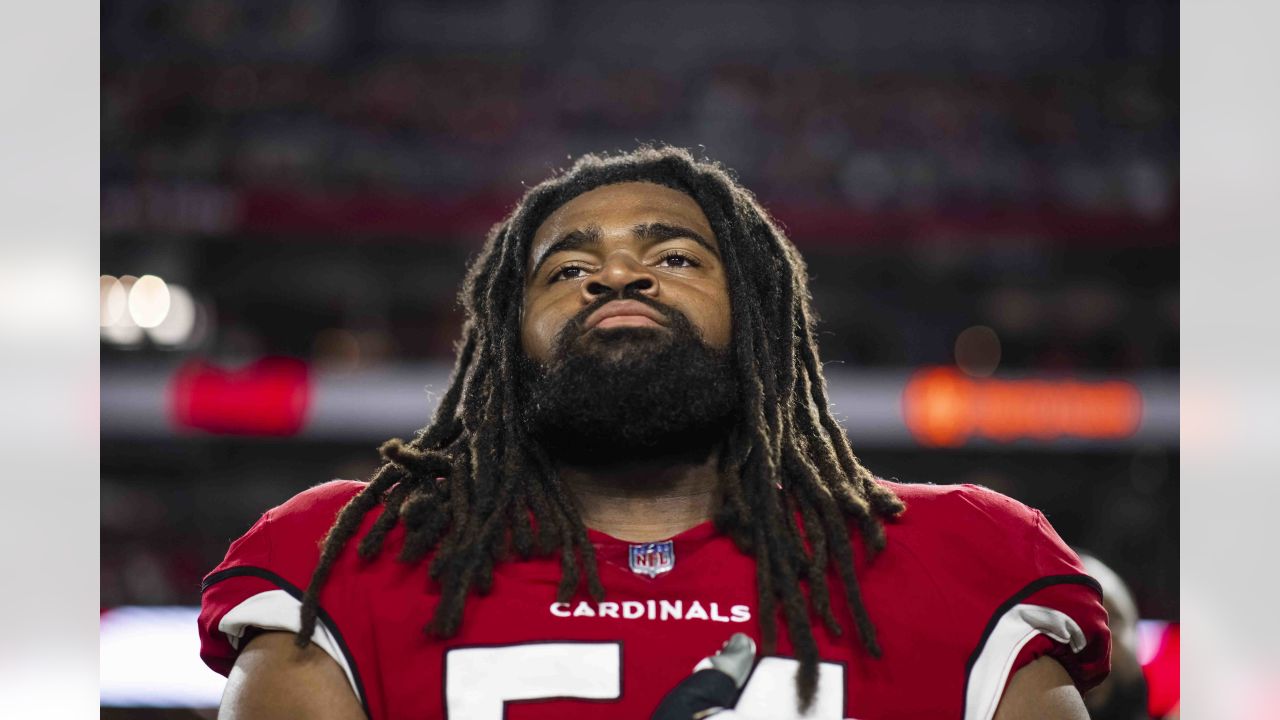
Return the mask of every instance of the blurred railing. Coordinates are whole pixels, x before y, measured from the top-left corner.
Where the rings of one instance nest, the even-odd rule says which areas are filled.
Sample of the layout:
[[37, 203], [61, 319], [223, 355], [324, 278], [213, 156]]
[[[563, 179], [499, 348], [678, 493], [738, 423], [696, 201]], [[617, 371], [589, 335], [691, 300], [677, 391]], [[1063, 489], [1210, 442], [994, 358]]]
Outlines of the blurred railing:
[[[828, 370], [830, 403], [850, 436], [860, 447], [956, 446], [1056, 451], [1133, 446], [1177, 446], [1179, 434], [1178, 377], [1172, 373], [1147, 373], [1115, 377], [1007, 376], [971, 379], [951, 367], [868, 371]], [[291, 358], [266, 358], [235, 368], [221, 368], [202, 361], [128, 368], [104, 368], [101, 380], [101, 424], [103, 440], [164, 438], [206, 434], [286, 436], [307, 440], [372, 441], [411, 434], [429, 419], [448, 382], [450, 366], [442, 363], [396, 366], [348, 372], [317, 371]]]

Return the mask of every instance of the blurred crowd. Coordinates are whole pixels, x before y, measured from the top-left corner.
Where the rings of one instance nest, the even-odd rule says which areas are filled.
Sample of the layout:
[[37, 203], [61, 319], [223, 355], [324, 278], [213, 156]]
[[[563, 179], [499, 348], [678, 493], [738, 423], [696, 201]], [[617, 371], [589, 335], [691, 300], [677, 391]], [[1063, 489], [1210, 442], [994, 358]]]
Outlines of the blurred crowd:
[[[1117, 58], [1087, 45], [1047, 66], [1016, 55], [979, 67], [925, 63], [879, 67], [856, 54], [834, 55], [798, 43], [796, 48], [763, 48], [708, 60], [654, 38], [653, 57], [639, 65], [634, 50], [603, 60], [575, 55], [573, 32], [546, 32], [546, 46], [503, 47], [503, 25], [471, 27], [471, 43], [424, 50], [379, 41], [402, 7], [386, 2], [362, 25], [340, 24], [340, 5], [209, 0], [192, 4], [132, 3], [107, 20], [109, 58], [103, 77], [103, 167], [106, 181], [208, 181], [255, 187], [376, 189], [457, 193], [510, 188], [540, 179], [570, 155], [655, 141], [706, 148], [765, 198], [835, 199], [863, 210], [1054, 206], [1077, 212], [1123, 212], [1151, 220], [1163, 220], [1176, 206], [1176, 70], [1135, 51]], [[530, 3], [548, 17], [530, 22], [542, 26], [580, 8], [575, 3]], [[264, 56], [245, 50], [265, 34], [277, 52]], [[155, 62], [157, 39], [164, 37], [170, 56]]]
[[1163, 219], [1175, 203], [1175, 107], [1160, 93], [1158, 74], [1138, 67], [1116, 76], [1105, 66], [1076, 71], [1072, 77], [895, 73], [866, 75], [821, 63], [735, 63], [670, 71], [584, 64], [558, 68], [528, 57], [457, 57], [376, 57], [336, 69], [320, 63], [252, 65], [241, 63], [127, 64], [109, 71], [104, 83], [104, 171], [108, 180], [204, 180], [258, 187], [424, 190], [452, 193], [513, 187], [538, 180], [570, 154], [629, 146], [640, 140], [704, 146], [764, 197], [840, 200], [862, 210], [928, 210], [969, 206], [1048, 205], [1082, 212], [1121, 211], [1154, 220]]
[[[828, 4], [802, 10], [767, 1], [621, 7], [606, 16], [579, 2], [486, 2], [466, 11], [454, 4], [283, 2], [133, 0], [104, 8], [104, 70], [102, 87], [104, 271], [131, 272], [161, 256], [163, 268], [198, 291], [220, 320], [210, 343], [327, 358], [329, 349], [354, 346], [363, 360], [447, 358], [458, 326], [452, 300], [462, 261], [522, 191], [577, 154], [656, 141], [693, 147], [731, 167], [783, 222], [816, 268], [815, 301], [827, 324], [823, 347], [833, 359], [887, 366], [950, 362], [955, 337], [970, 325], [992, 326], [1001, 338], [1006, 367], [1127, 370], [1177, 365], [1177, 94], [1167, 37], [1177, 20], [1161, 5], [1086, 3], [1067, 15], [1054, 3], [1023, 3], [1014, 12], [995, 3]], [[262, 248], [286, 234], [305, 237], [310, 268], [346, 277], [322, 299], [286, 285], [300, 254]], [[684, 26], [719, 14], [732, 16], [736, 48]], [[351, 240], [373, 233], [384, 249], [348, 253]], [[305, 306], [302, 321], [282, 322], [273, 308]], [[823, 32], [827, 19], [849, 24], [844, 35]], [[165, 247], [176, 235], [190, 246], [183, 254]], [[957, 18], [975, 26], [957, 33]]]

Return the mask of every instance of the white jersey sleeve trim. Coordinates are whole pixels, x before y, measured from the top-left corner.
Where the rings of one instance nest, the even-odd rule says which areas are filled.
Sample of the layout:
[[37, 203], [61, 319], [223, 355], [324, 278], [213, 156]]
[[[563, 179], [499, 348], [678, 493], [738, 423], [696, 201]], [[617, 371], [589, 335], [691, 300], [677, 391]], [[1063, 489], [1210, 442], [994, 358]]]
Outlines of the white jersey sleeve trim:
[[991, 720], [995, 713], [1017, 656], [1024, 646], [1038, 634], [1044, 634], [1059, 643], [1067, 645], [1074, 654], [1085, 648], [1086, 641], [1083, 631], [1075, 621], [1060, 611], [1039, 605], [1017, 604], [1002, 615], [985, 642], [969, 677], [966, 689], [965, 720]]
[[[254, 627], [264, 630], [298, 632], [301, 624], [300, 615], [301, 602], [285, 591], [277, 589], [256, 594], [241, 602], [224, 615], [217, 628], [225, 634], [233, 648], [239, 649], [241, 641], [249, 628]], [[353, 692], [359, 701], [364, 701], [357, 687], [353, 673], [335, 638], [323, 620], [318, 619], [311, 640], [336, 661], [343, 671]]]

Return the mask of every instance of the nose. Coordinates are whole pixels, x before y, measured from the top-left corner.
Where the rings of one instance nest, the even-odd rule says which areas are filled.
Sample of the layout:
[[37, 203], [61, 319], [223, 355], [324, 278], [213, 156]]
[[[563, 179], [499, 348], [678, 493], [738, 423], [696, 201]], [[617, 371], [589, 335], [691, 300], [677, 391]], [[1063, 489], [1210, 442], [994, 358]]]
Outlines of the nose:
[[657, 297], [659, 286], [658, 279], [651, 269], [636, 259], [623, 253], [616, 253], [609, 257], [599, 271], [594, 274], [581, 286], [586, 300], [593, 301], [607, 294], [624, 295], [627, 290], [653, 297]]

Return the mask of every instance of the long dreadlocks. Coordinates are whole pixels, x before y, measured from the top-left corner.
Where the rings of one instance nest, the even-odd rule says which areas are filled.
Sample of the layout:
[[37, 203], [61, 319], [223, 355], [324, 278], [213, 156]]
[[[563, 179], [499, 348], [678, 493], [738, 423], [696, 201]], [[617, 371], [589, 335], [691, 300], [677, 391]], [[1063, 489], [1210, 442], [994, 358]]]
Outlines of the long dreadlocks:
[[466, 320], [451, 381], [430, 424], [408, 442], [390, 440], [379, 449], [384, 462], [363, 490], [342, 509], [324, 542], [319, 563], [304, 596], [298, 646], [306, 646], [316, 625], [319, 594], [337, 558], [371, 510], [381, 505], [383, 511], [357, 547], [360, 558], [378, 555], [390, 528], [402, 523], [407, 534], [399, 560], [412, 563], [435, 551], [427, 571], [442, 593], [426, 631], [444, 638], [458, 632], [467, 595], [491, 589], [494, 565], [514, 552], [522, 558], [558, 552], [563, 570], [557, 600], [567, 603], [583, 585], [595, 601], [604, 597], [591, 542], [572, 496], [559, 481], [547, 452], [532, 441], [523, 424], [516, 391], [525, 264], [533, 232], [552, 211], [579, 194], [599, 186], [632, 181], [654, 182], [686, 193], [702, 207], [720, 244], [730, 295], [741, 421], [729, 434], [721, 460], [721, 503], [714, 517], [715, 526], [755, 559], [763, 653], [774, 650], [779, 609], [801, 665], [796, 680], [802, 707], [811, 703], [817, 684], [818, 651], [810, 622], [810, 609], [837, 635], [843, 631], [833, 613], [826, 572], [834, 567], [862, 644], [874, 657], [880, 654], [875, 629], [862, 602], [850, 541], [850, 520], [871, 556], [884, 547], [882, 519], [902, 512], [903, 504], [859, 463], [831, 412], [818, 356], [804, 264], [796, 250], [755, 199], [719, 166], [674, 148], [644, 148], [624, 155], [585, 155], [565, 172], [532, 188], [506, 220], [494, 227], [468, 272], [460, 296]]

